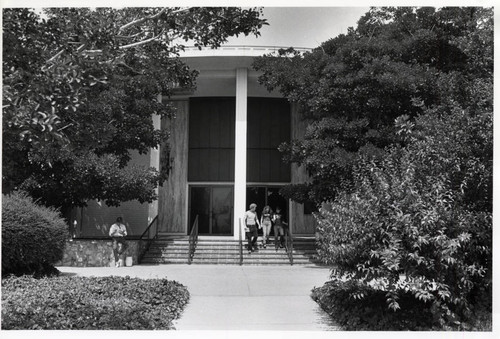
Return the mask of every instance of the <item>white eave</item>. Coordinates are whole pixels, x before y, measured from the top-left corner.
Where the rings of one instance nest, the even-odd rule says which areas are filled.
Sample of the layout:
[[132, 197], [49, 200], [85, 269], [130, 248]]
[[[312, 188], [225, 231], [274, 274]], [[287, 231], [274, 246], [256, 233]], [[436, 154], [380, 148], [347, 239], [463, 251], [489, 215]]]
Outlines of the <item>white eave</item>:
[[[180, 58], [192, 69], [199, 71], [197, 79], [197, 88], [195, 92], [176, 95], [176, 98], [194, 96], [235, 96], [236, 69], [247, 69], [246, 75], [248, 79], [248, 89], [247, 93], [249, 96], [268, 97], [282, 97], [278, 91], [268, 92], [264, 87], [259, 85], [257, 79], [261, 72], [254, 71], [252, 65], [255, 57], [266, 55], [289, 47], [269, 46], [224, 46], [217, 49], [203, 48], [201, 50], [196, 47], [186, 47], [184, 52], [180, 52]], [[294, 48], [302, 53], [312, 50], [304, 48]]]
[[[251, 65], [255, 57], [261, 56], [275, 52], [276, 52], [280, 49], [285, 49], [290, 47], [274, 46], [224, 46], [216, 49], [206, 48], [199, 49], [196, 47], [186, 47], [184, 52], [180, 52], [180, 56], [190, 67], [201, 71], [206, 70], [233, 70], [237, 68], [243, 67], [251, 69]], [[295, 48], [295, 50], [303, 53], [312, 50], [308, 48]]]
[[[276, 46], [245, 46], [223, 46], [216, 49], [206, 48], [202, 48], [201, 50], [197, 47], [192, 46], [186, 47], [184, 52], [181, 53], [181, 57], [185, 58], [198, 57], [212, 57], [237, 56], [242, 57], [246, 56], [253, 57], [262, 56], [271, 53], [276, 52], [281, 49], [286, 49], [290, 47]], [[313, 50], [308, 48], [298, 48], [294, 47], [295, 50], [303, 53]]]

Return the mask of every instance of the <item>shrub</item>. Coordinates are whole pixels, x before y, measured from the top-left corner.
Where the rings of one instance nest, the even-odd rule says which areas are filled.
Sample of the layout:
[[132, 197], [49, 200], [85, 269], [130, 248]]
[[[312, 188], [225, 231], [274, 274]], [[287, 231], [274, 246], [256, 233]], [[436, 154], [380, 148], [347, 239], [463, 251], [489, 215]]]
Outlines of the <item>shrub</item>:
[[[469, 115], [463, 111], [447, 114], [428, 114], [417, 119], [414, 129], [407, 131], [411, 136], [404, 148], [391, 148], [382, 161], [361, 160], [355, 172], [355, 187], [350, 191], [339, 195], [329, 210], [322, 210], [318, 217], [319, 231], [319, 255], [325, 262], [335, 266], [328, 294], [338, 299], [347, 294], [349, 307], [340, 304], [354, 317], [368, 318], [359, 314], [366, 302], [373, 301], [382, 296], [388, 309], [398, 313], [390, 319], [401, 319], [403, 325], [405, 317], [414, 313], [413, 308], [406, 300], [411, 297], [425, 315], [427, 311], [433, 315], [421, 323], [446, 328], [469, 329], [474, 317], [474, 308], [486, 306], [485, 300], [491, 299], [492, 237], [491, 186], [491, 152], [492, 141], [491, 114]], [[345, 281], [353, 282], [347, 289], [344, 285]]]
[[2, 274], [33, 274], [37, 275], [53, 274], [57, 272], [53, 265], [62, 259], [66, 240], [68, 235], [68, 228], [65, 222], [60, 216], [57, 210], [37, 205], [29, 196], [24, 193], [15, 192], [10, 195], [3, 195], [2, 208]]
[[[313, 289], [311, 297], [331, 316], [342, 330], [382, 330], [386, 331], [409, 330], [415, 331], [436, 330], [442, 330], [443, 326], [439, 323], [439, 317], [433, 309], [431, 304], [415, 298], [412, 294], [407, 292], [400, 295], [398, 302], [402, 309], [396, 312], [387, 308], [386, 297], [385, 293], [379, 290], [374, 290], [366, 286], [360, 286], [354, 281], [331, 281], [320, 287]], [[492, 331], [491, 297], [490, 299], [477, 302], [473, 310], [475, 318], [454, 328], [478, 331]], [[354, 297], [362, 292], [364, 297]]]
[[37, 279], [27, 276], [21, 277], [10, 277], [2, 281], [2, 329], [19, 329], [23, 330], [40, 329], [97, 329], [101, 330], [108, 329], [121, 330], [132, 329], [136, 330], [143, 329], [173, 329], [172, 321], [179, 317], [189, 299], [189, 293], [185, 287], [177, 282], [164, 279], [151, 279], [145, 280], [127, 277], [57, 277]]
[[[428, 330], [437, 325], [429, 306], [425, 302], [417, 300], [409, 293], [401, 295], [399, 299], [399, 303], [404, 312], [395, 312], [387, 308], [386, 297], [385, 292], [372, 290], [365, 286], [361, 286], [355, 281], [330, 281], [321, 287], [313, 289], [312, 297], [335, 321], [343, 330], [383, 330], [387, 331], [406, 330]], [[365, 296], [362, 298], [353, 298], [353, 296], [362, 292]]]

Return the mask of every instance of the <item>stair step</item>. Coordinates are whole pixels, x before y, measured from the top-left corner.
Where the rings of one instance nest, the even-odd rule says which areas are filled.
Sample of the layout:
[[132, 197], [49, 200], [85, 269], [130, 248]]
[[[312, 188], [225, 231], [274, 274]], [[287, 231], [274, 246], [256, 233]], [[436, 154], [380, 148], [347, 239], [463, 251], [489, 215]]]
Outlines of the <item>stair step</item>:
[[[240, 241], [229, 238], [227, 239], [221, 238], [207, 239], [206, 237], [200, 237], [197, 242], [192, 264], [215, 264], [240, 265]], [[160, 236], [151, 245], [141, 262], [147, 264], [184, 264], [188, 263], [189, 248], [189, 238], [185, 236], [180, 237], [170, 236]], [[246, 248], [247, 242], [243, 240], [243, 265], [290, 265], [288, 254], [283, 249], [275, 250], [273, 238], [267, 248], [260, 247], [258, 251], [248, 254]], [[316, 264], [316, 246], [314, 238], [295, 238], [293, 245], [293, 256], [295, 265], [310, 264]]]
[[188, 263], [187, 259], [179, 260], [173, 259], [175, 258], [170, 259], [158, 258], [144, 258], [141, 262], [141, 264], [186, 264]]

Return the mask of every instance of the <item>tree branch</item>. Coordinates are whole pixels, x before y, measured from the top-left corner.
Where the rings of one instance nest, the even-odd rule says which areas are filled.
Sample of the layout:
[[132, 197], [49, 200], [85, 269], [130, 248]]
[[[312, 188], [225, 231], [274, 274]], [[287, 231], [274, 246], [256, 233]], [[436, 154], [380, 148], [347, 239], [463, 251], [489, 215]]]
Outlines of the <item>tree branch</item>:
[[[123, 50], [135, 47], [146, 44], [155, 40], [157, 40], [164, 34], [164, 30], [163, 30], [156, 36], [152, 37], [148, 39], [137, 42], [131, 44], [125, 45], [118, 47], [118, 49]], [[83, 52], [87, 54], [97, 54], [102, 53], [102, 50], [87, 50]]]
[[[155, 19], [157, 18], [166, 12], [168, 8], [163, 8], [161, 11], [154, 15], [142, 18], [131, 22], [124, 25], [119, 28], [119, 32], [120, 32], [128, 28], [146, 21]], [[155, 37], [139, 42], [119, 47], [121, 49], [126, 49], [144, 44], [152, 41], [156, 39], [161, 33]], [[63, 54], [64, 50], [62, 49], [58, 52], [46, 62], [49, 63], [53, 61]], [[177, 13], [184, 12], [190, 9], [192, 7], [185, 7], [174, 11], [170, 13]], [[84, 53], [101, 53], [103, 50], [89, 50]], [[79, 52], [86, 46], [83, 44], [76, 50]], [[117, 38], [130, 38], [125, 36], [119, 35], [118, 34]], [[136, 34], [129, 37], [133, 38], [139, 34]]]
[[126, 62], [121, 61], [115, 64], [118, 66], [122, 66], [126, 68], [132, 72], [136, 74], [141, 75], [145, 73], [138, 71], [134, 69], [130, 66], [125, 63]]
[[53, 61], [59, 57], [64, 51], [62, 48], [58, 53], [48, 60], [47, 63], [49, 63]]
[[163, 29], [159, 34], [148, 39], [144, 40], [134, 43], [122, 46], [119, 47], [120, 50], [126, 49], [139, 46], [150, 42], [156, 40], [163, 35], [164, 31]]
[[[167, 8], [163, 8], [161, 11], [154, 15], [148, 17], [144, 17], [140, 19], [131, 22], [124, 25], [119, 28], [119, 32], [120, 32], [130, 27], [144, 22], [149, 20], [153, 20], [159, 17], [167, 11]], [[186, 7], [172, 12], [173, 13], [177, 13], [189, 10], [190, 7]]]
[[126, 36], [122, 35], [117, 35], [116, 38], [121, 39], [131, 39], [139, 36], [143, 33], [141, 32], [131, 35]]

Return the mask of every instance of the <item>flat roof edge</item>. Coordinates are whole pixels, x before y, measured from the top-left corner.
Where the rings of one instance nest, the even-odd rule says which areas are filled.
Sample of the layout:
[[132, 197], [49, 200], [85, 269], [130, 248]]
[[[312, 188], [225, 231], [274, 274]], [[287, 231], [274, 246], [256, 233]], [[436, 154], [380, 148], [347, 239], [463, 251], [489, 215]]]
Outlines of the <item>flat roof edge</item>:
[[[227, 56], [247, 56], [251, 57], [260, 56], [271, 53], [276, 52], [281, 49], [286, 49], [291, 47], [275, 46], [223, 46], [216, 49], [205, 48], [199, 49], [197, 47], [191, 46], [189, 47], [185, 47], [185, 51], [180, 53], [180, 58], [190, 57]], [[301, 53], [312, 51], [312, 48], [304, 48], [293, 47], [296, 51], [303, 52]]]

